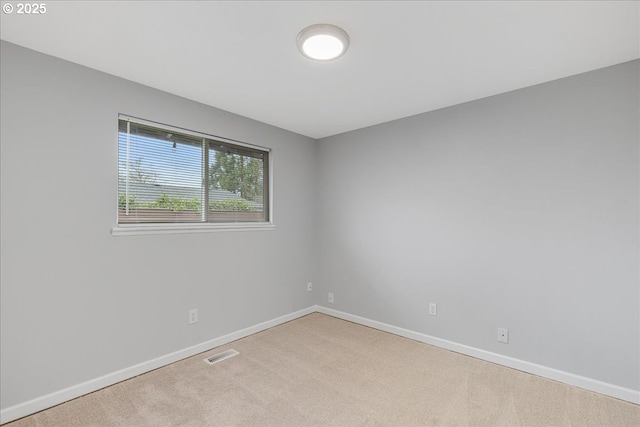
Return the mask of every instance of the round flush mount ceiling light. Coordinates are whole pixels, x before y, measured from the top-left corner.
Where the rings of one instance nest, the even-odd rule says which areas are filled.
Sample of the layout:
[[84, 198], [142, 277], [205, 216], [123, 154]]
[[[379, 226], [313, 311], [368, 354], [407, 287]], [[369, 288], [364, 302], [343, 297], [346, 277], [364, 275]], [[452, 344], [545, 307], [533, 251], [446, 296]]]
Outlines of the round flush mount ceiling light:
[[303, 55], [311, 59], [322, 61], [326, 61], [338, 58], [344, 54], [348, 48], [350, 40], [348, 34], [342, 29], [336, 26], [328, 24], [316, 24], [305, 28], [298, 34], [297, 41], [298, 48]]

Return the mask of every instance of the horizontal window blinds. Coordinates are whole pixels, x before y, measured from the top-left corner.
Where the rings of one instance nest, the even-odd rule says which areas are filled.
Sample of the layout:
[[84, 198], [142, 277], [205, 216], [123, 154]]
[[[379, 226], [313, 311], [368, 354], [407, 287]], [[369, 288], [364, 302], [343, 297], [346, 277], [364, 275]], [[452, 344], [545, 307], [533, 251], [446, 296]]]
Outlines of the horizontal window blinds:
[[120, 118], [118, 132], [118, 224], [167, 223], [210, 223], [269, 222], [268, 163], [269, 151], [238, 145], [208, 137], [178, 131], [174, 128], [136, 122], [130, 119]]

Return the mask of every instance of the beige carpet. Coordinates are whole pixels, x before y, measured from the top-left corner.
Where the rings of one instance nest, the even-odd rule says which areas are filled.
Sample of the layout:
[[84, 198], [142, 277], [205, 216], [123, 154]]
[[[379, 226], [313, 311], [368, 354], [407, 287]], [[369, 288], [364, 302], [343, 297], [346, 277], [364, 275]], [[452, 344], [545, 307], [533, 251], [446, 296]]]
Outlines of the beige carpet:
[[[5, 426], [358, 426], [366, 425], [405, 426], [434, 425], [465, 426], [520, 426], [640, 426], [640, 406], [583, 390], [320, 314], [310, 315], [193, 357], [11, 423]], [[230, 348], [236, 349], [241, 354], [211, 366], [201, 360]]]

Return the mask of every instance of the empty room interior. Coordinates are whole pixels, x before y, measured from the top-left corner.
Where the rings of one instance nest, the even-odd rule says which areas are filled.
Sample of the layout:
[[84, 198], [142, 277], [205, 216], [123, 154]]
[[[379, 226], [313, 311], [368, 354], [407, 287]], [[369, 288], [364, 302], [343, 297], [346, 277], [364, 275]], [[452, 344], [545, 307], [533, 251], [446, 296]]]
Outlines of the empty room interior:
[[241, 1], [1, 2], [1, 260], [0, 423], [7, 426], [344, 425], [640, 425], [640, 2], [636, 1], [388, 1]]

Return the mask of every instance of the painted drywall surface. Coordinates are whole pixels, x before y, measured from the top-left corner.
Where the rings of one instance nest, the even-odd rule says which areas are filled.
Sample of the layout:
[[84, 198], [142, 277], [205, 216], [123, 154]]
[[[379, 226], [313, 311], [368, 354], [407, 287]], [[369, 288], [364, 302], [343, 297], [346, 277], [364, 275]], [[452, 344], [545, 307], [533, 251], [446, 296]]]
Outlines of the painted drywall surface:
[[[5, 408], [312, 305], [315, 299], [305, 290], [315, 271], [315, 184], [315, 141], [307, 138], [9, 44], [2, 41], [1, 62], [1, 236], [1, 407]], [[110, 236], [110, 229], [114, 226], [117, 195], [117, 126], [118, 112], [138, 117], [270, 147], [273, 151], [275, 231], [224, 232], [176, 235]], [[187, 326], [187, 314], [189, 308], [199, 308], [199, 323]]]
[[[639, 179], [639, 60], [513, 92], [324, 139], [319, 141], [319, 212], [320, 244], [319, 289], [323, 306], [635, 390], [640, 390]], [[510, 330], [509, 345], [496, 342], [499, 326]], [[428, 315], [428, 302], [438, 303], [438, 316]], [[335, 304], [326, 304], [326, 292], [335, 292]]]

